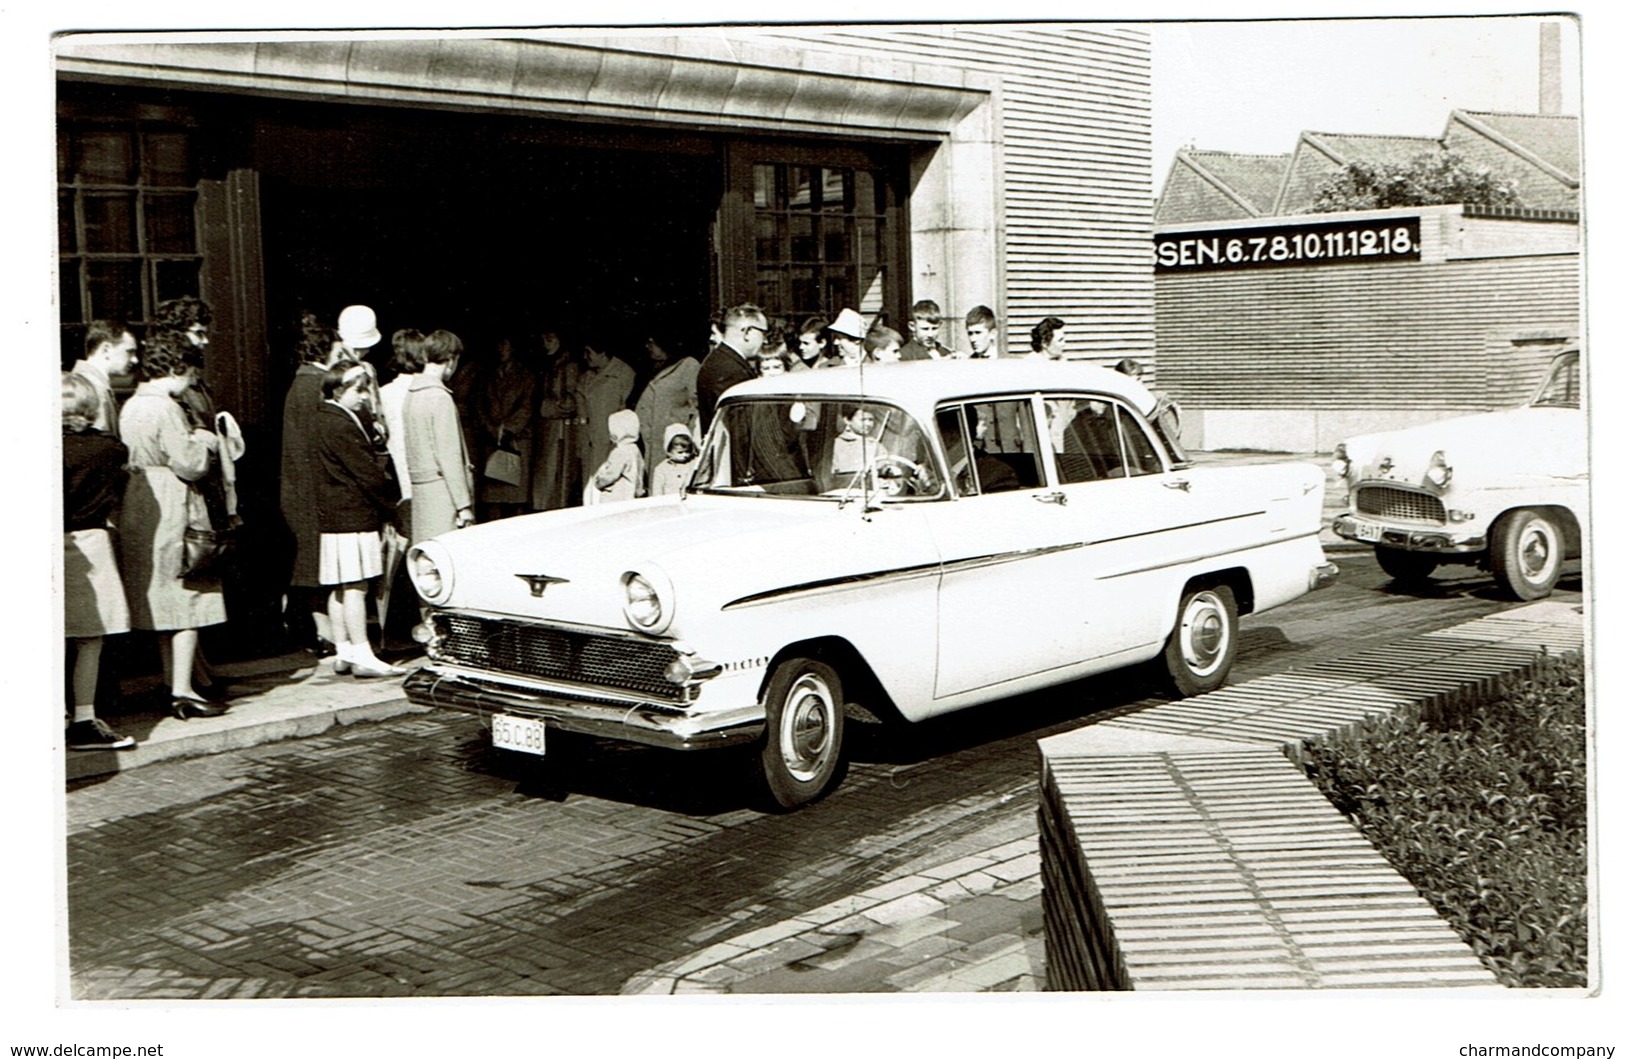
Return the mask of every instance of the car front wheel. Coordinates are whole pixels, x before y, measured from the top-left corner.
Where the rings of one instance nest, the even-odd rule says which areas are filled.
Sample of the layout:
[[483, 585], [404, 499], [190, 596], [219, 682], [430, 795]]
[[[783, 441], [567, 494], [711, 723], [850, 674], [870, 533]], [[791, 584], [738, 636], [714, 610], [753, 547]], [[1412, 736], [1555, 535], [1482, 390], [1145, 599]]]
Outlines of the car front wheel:
[[844, 722], [844, 706], [841, 679], [833, 667], [815, 660], [797, 658], [782, 663], [770, 678], [766, 697], [767, 729], [759, 760], [759, 771], [769, 794], [777, 805], [790, 810], [818, 799], [840, 779]]
[[1391, 579], [1402, 584], [1414, 584], [1427, 580], [1438, 566], [1437, 558], [1428, 554], [1378, 546], [1375, 550], [1378, 565]]
[[1219, 688], [1228, 674], [1236, 653], [1237, 608], [1232, 590], [1226, 586], [1186, 590], [1181, 600], [1175, 625], [1163, 652], [1164, 666], [1174, 691], [1181, 696], [1196, 695]]
[[1513, 512], [1498, 523], [1492, 535], [1490, 553], [1492, 574], [1499, 585], [1520, 600], [1536, 600], [1549, 596], [1557, 582], [1564, 552], [1562, 532], [1556, 523], [1539, 512], [1525, 509]]

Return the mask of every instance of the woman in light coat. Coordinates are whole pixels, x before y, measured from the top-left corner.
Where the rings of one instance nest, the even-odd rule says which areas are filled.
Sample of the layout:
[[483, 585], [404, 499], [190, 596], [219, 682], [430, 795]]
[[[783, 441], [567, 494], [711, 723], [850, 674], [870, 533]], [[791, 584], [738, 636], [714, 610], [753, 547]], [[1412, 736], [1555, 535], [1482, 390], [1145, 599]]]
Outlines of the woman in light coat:
[[456, 371], [464, 348], [459, 338], [449, 331], [437, 330], [422, 341], [423, 369], [409, 387], [403, 407], [403, 419], [406, 431], [406, 457], [413, 495], [411, 529], [413, 544], [474, 523], [472, 471], [455, 400], [445, 380]]
[[611, 414], [625, 408], [635, 380], [634, 372], [625, 362], [614, 357], [595, 344], [583, 343], [589, 371], [583, 375], [580, 385], [578, 407], [584, 420], [581, 459], [581, 480], [588, 483], [607, 457], [613, 447], [609, 432], [608, 421]]
[[647, 338], [646, 347], [654, 372], [636, 403], [640, 437], [651, 484], [654, 468], [666, 460], [664, 441], [666, 427], [673, 423], [684, 423], [693, 434], [698, 432], [698, 408], [696, 386], [699, 364], [690, 356], [672, 356], [663, 340], [658, 335]]
[[208, 702], [194, 689], [192, 678], [199, 628], [225, 623], [226, 611], [220, 581], [183, 579], [184, 533], [202, 505], [189, 486], [208, 473], [219, 440], [210, 430], [190, 429], [177, 399], [193, 379], [179, 336], [161, 329], [150, 338], [136, 372], [141, 383], [120, 412], [120, 435], [129, 450], [129, 476], [123, 500], [119, 540], [120, 562], [133, 629], [157, 631], [163, 666], [169, 682], [172, 712], [179, 718], [218, 715], [222, 709]]

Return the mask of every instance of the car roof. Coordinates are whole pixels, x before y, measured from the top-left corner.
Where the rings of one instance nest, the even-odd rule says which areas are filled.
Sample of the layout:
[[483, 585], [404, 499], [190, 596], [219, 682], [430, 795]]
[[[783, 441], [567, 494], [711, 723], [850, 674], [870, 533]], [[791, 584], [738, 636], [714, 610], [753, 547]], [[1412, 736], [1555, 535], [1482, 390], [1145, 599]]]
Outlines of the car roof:
[[906, 362], [796, 371], [742, 382], [727, 390], [723, 400], [767, 396], [818, 397], [885, 400], [915, 412], [928, 411], [942, 401], [1003, 394], [1079, 390], [1118, 397], [1149, 416], [1157, 400], [1141, 383], [1122, 373], [1095, 364], [1024, 357], [987, 360], [960, 359]]

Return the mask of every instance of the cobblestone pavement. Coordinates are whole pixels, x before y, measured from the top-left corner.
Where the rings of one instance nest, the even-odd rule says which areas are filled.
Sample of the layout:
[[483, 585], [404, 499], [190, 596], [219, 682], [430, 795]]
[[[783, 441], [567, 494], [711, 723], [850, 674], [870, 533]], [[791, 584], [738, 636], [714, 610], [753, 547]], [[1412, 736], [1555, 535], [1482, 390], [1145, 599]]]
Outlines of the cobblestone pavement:
[[[749, 984], [755, 991], [1041, 988], [1041, 923], [1025, 856], [1035, 828], [1038, 738], [1159, 701], [1141, 674], [1094, 679], [888, 734], [853, 726], [850, 775], [829, 799], [794, 814], [765, 814], [752, 803], [739, 754], [681, 755], [583, 740], [562, 740], [545, 766], [493, 752], [478, 720], [455, 714], [413, 715], [205, 758], [174, 761], [71, 785], [67, 797], [69, 947], [73, 995], [80, 999], [615, 993], [645, 972], [703, 948], [818, 910], [977, 852], [1007, 848], [1005, 877], [959, 897], [938, 941], [901, 935], [927, 929], [901, 917], [892, 947], [783, 957], [784, 970], [763, 969]], [[1243, 624], [1238, 681], [1501, 610], [1486, 576], [1467, 571], [1435, 583], [1424, 597], [1392, 593], [1368, 556], [1344, 556], [1340, 585]], [[954, 947], [1010, 972], [995, 982], [943, 976], [920, 963], [932, 945]], [[1578, 602], [1578, 579], [1569, 579], [1558, 596]]]

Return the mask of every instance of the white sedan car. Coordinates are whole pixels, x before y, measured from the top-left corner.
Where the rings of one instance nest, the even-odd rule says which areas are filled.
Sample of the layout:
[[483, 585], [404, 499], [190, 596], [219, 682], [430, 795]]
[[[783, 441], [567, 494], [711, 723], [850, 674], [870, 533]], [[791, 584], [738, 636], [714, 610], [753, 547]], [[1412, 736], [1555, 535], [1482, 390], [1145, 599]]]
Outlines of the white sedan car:
[[1396, 431], [1353, 437], [1339, 446], [1333, 468], [1349, 482], [1351, 510], [1334, 520], [1333, 529], [1347, 539], [1370, 543], [1383, 570], [1398, 582], [1422, 581], [1444, 562], [1486, 566], [1503, 589], [1522, 601], [1543, 598], [1552, 592], [1564, 560], [1581, 558], [1581, 529], [1587, 523], [1589, 480], [1578, 349], [1559, 353], [1531, 403], [1523, 408], [1462, 417]]
[[1224, 681], [1236, 651], [1238, 617], [1287, 603], [1336, 576], [1317, 539], [1325, 478], [1317, 467], [1301, 464], [1192, 468], [1153, 395], [1126, 375], [1072, 363], [1011, 361], [907, 363], [792, 373], [736, 385], [720, 403], [687, 493], [520, 517], [450, 533], [415, 547], [407, 559], [420, 596], [434, 608], [424, 630], [429, 662], [406, 681], [410, 700], [487, 717], [497, 746], [542, 754], [554, 729], [685, 750], [746, 744], [766, 794], [787, 809], [814, 800], [839, 781], [846, 720], [910, 722], [1158, 658], [1178, 694], [1203, 693]]

